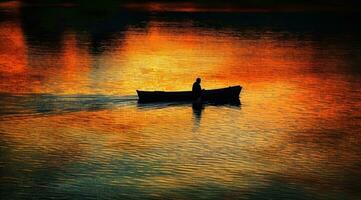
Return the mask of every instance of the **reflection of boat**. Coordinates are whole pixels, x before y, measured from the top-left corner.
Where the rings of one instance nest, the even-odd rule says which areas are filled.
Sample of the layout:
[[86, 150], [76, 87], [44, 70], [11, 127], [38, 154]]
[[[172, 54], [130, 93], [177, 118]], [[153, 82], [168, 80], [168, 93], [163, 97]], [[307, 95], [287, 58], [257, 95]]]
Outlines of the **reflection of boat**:
[[[145, 103], [148, 102], [160, 102], [183, 101], [192, 101], [193, 97], [192, 92], [190, 91], [178, 91], [174, 92], [156, 91], [143, 91], [137, 90], [137, 93], [139, 98], [139, 102]], [[242, 89], [242, 87], [240, 86], [231, 86], [233, 87], [221, 88], [220, 89], [204, 90], [202, 92], [202, 101], [205, 102], [228, 102], [239, 101], [239, 96]]]

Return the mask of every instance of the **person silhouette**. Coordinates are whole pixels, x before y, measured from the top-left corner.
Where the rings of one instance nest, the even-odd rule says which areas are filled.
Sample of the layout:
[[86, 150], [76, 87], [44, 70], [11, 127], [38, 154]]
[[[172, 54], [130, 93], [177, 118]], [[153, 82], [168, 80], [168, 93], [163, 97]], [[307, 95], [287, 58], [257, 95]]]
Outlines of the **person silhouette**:
[[193, 84], [192, 88], [193, 100], [196, 101], [200, 101], [201, 99], [202, 89], [200, 83], [201, 83], [201, 79], [199, 78], [197, 78], [195, 82]]

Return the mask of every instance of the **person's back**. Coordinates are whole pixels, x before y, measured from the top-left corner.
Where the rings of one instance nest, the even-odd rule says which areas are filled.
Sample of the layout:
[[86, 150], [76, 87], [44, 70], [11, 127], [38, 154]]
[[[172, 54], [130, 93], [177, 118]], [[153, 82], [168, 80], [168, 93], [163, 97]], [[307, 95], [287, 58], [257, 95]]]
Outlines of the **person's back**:
[[201, 87], [200, 82], [201, 84], [201, 79], [199, 78], [197, 78], [192, 87], [192, 91], [194, 100], [199, 99], [197, 98], [201, 97], [202, 88]]

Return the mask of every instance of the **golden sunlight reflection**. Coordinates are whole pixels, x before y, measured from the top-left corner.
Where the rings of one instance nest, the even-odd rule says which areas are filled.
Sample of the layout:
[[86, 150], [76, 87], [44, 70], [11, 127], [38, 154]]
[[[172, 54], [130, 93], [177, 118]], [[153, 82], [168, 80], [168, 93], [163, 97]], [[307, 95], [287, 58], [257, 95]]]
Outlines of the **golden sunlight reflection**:
[[[264, 113], [265, 117], [275, 122], [287, 117], [288, 113], [318, 109], [318, 114], [315, 118], [315, 123], [319, 123], [317, 119], [321, 117], [336, 118], [344, 108], [345, 104], [339, 104], [343, 97], [347, 95], [349, 87], [342, 77], [324, 79], [324, 77], [311, 73], [308, 67], [313, 65], [317, 52], [310, 43], [290, 39], [281, 43], [276, 37], [268, 34], [256, 40], [241, 39], [235, 36], [225, 37], [221, 34], [194, 27], [185, 29], [179, 29], [157, 21], [151, 21], [146, 32], [141, 32], [132, 29], [126, 30], [125, 38], [114, 42], [117, 47], [96, 57], [91, 54], [86, 46], [81, 46], [76, 33], [69, 31], [64, 34], [60, 52], [46, 54], [27, 48], [19, 24], [0, 23], [1, 45], [1, 72], [5, 78], [0, 87], [0, 92], [10, 92], [68, 94], [95, 94], [134, 95], [136, 89], [151, 90], [189, 90], [193, 81], [197, 77], [203, 77], [202, 87], [207, 88], [214, 88], [241, 84], [244, 88], [244, 94], [241, 99], [245, 103], [250, 102], [270, 111]], [[332, 60], [323, 64], [330, 66], [343, 65], [342, 60]], [[281, 109], [278, 105], [291, 105], [293, 102], [302, 102], [302, 108], [290, 106]], [[323, 87], [314, 87], [323, 79]], [[339, 96], [329, 95], [338, 91]], [[283, 112], [275, 112], [283, 109], [290, 109]], [[100, 66], [95, 66], [97, 62], [101, 62]], [[321, 105], [328, 105], [324, 109]]]
[[[2, 73], [17, 73], [20, 77], [1, 84], [0, 91], [5, 92], [24, 92], [74, 94], [102, 93], [120, 95], [134, 95], [136, 89], [151, 90], [189, 90], [195, 78], [203, 77], [202, 87], [207, 88], [214, 88], [235, 85], [243, 85], [245, 89], [268, 87], [270, 82], [276, 88], [283, 90], [291, 88], [295, 91], [304, 86], [298, 86], [301, 74], [309, 73], [307, 67], [313, 64], [315, 54], [312, 45], [294, 40], [283, 41], [281, 45], [278, 40], [271, 35], [267, 35], [257, 40], [246, 40], [235, 37], [227, 37], [205, 30], [196, 28], [178, 29], [155, 21], [150, 23], [148, 32], [140, 32], [130, 29], [126, 31], [125, 38], [115, 41], [118, 47], [99, 56], [93, 57], [86, 46], [79, 45], [77, 33], [68, 32], [64, 34], [61, 53], [56, 53], [43, 54], [42, 51], [27, 50], [19, 24], [3, 24], [0, 29], [3, 35], [8, 36], [2, 38], [2, 49], [1, 69]], [[7, 46], [13, 46], [11, 52]], [[272, 91], [276, 94], [282, 92]]]
[[[225, 37], [197, 28], [177, 29], [155, 21], [150, 23], [148, 32], [140, 32], [130, 29], [126, 32], [124, 39], [115, 41], [118, 47], [97, 57], [103, 64], [100, 69], [94, 65], [95, 59], [86, 47], [79, 45], [76, 33], [68, 32], [63, 37], [61, 53], [42, 54], [33, 50], [28, 52], [21, 29], [18, 24], [1, 24], [0, 29], [1, 34], [5, 36], [1, 38], [2, 47], [1, 72], [10, 78], [1, 83], [0, 92], [27, 92], [63, 94], [90, 94], [94, 93], [124, 95], [134, 95], [136, 89], [151, 90], [189, 90], [193, 81], [197, 77], [203, 77], [202, 87], [207, 88], [214, 88], [241, 84], [244, 88], [243, 103], [248, 102], [273, 109], [266, 118], [277, 120], [292, 112], [272, 112], [280, 108], [276, 105], [289, 105], [296, 101], [301, 102], [304, 110], [320, 109], [319, 116], [331, 118], [342, 111], [344, 104], [338, 104], [343, 95], [339, 96], [328, 95], [339, 91], [347, 94], [349, 86], [341, 78], [335, 79], [331, 77], [323, 82], [323, 89], [313, 86], [325, 78], [309, 72], [308, 66], [312, 66], [317, 53], [311, 44], [289, 39], [280, 44], [276, 37], [268, 35], [257, 40], [242, 40], [236, 37]], [[322, 109], [323, 101], [328, 101], [327, 108]], [[329, 65], [343, 65], [332, 60]], [[289, 106], [286, 109], [301, 109]], [[278, 117], [273, 113], [280, 113]], [[30, 57], [31, 62], [26, 61]]]

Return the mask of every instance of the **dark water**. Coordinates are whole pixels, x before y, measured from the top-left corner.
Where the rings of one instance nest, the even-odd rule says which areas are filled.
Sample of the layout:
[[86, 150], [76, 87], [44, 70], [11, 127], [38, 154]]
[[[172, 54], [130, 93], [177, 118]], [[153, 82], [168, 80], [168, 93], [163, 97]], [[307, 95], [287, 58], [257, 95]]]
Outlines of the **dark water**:
[[[106, 12], [91, 12], [75, 7], [14, 7], [0, 8], [0, 149], [1, 199], [31, 199], [48, 198], [97, 199], [132, 198], [175, 199], [360, 199], [361, 173], [361, 42], [357, 14], [341, 13], [247, 13], [217, 12], [156, 12], [113, 10]], [[137, 104], [136, 89], [162, 90], [188, 90], [197, 76], [203, 77], [202, 87], [213, 88], [242, 84], [241, 105], [207, 105], [201, 110], [193, 110], [191, 105], [181, 103]]]

